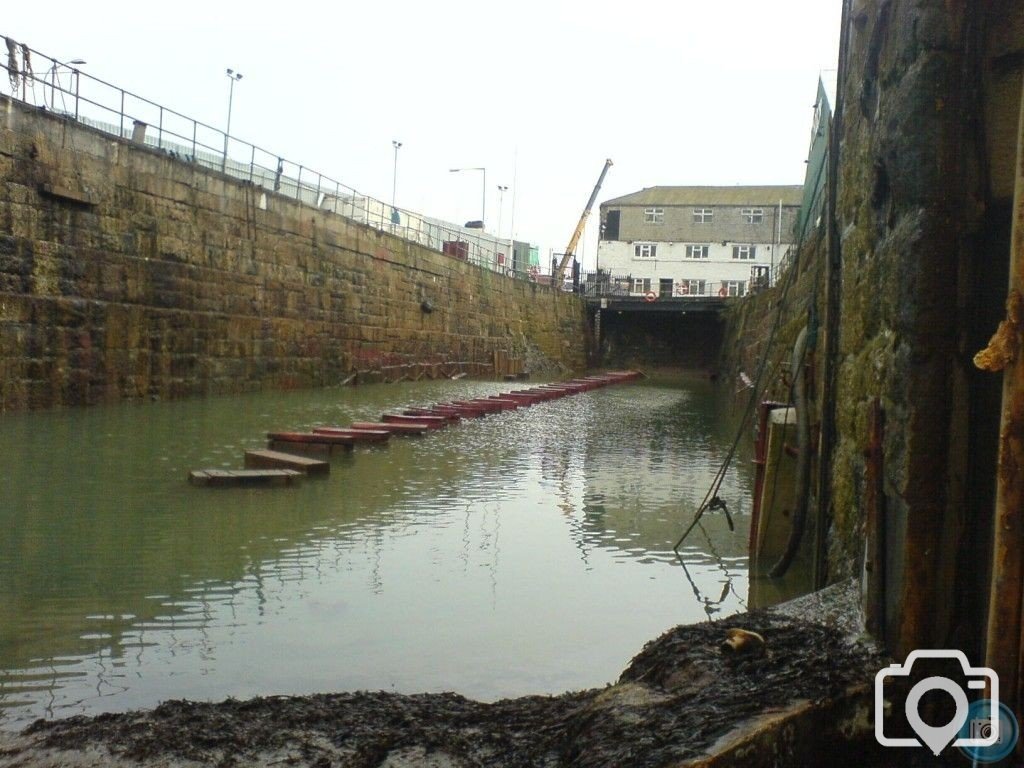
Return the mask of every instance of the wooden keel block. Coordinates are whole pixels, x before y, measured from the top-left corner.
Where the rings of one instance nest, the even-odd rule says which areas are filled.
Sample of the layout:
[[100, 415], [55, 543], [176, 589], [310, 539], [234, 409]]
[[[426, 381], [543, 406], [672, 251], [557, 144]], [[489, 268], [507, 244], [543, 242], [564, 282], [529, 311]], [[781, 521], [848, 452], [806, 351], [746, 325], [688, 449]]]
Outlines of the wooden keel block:
[[384, 430], [369, 430], [339, 427], [316, 427], [312, 431], [317, 434], [336, 435], [348, 437], [357, 443], [386, 443], [389, 439], [391, 433]]
[[268, 440], [267, 449], [290, 454], [305, 455], [328, 456], [336, 451], [349, 452], [353, 450], [352, 443], [336, 443], [294, 442], [290, 441]]
[[364, 430], [385, 431], [395, 435], [421, 435], [427, 431], [428, 427], [422, 423], [414, 424], [380, 423], [364, 422], [354, 422], [352, 426], [356, 429]]
[[268, 440], [279, 442], [296, 443], [309, 443], [331, 445], [346, 445], [350, 447], [356, 442], [351, 438], [344, 435], [336, 434], [328, 434], [312, 432], [307, 433], [301, 432], [272, 432], [267, 434]]
[[329, 462], [277, 451], [263, 450], [252, 450], [245, 453], [245, 467], [252, 469], [289, 469], [311, 475], [322, 475], [329, 474], [330, 470]]
[[416, 424], [424, 426], [431, 429], [441, 429], [449, 424], [447, 417], [441, 416], [412, 416], [397, 414], [384, 413], [381, 418], [384, 423], [395, 424]]
[[208, 469], [191, 471], [189, 475], [189, 484], [206, 487], [237, 487], [271, 485], [296, 485], [304, 473], [288, 469], [263, 469], [229, 470]]

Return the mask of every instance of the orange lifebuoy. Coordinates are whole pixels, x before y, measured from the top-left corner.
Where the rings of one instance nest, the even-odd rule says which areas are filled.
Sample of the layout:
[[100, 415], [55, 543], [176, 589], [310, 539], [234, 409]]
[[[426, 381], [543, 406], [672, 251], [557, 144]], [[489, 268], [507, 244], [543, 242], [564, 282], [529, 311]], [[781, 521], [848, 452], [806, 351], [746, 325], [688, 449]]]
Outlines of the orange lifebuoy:
[[728, 293], [726, 286], [722, 286], [717, 294], [721, 297], [727, 297]]
[[653, 302], [657, 300], [657, 295], [653, 291], [649, 291], [645, 293], [644, 298], [646, 302]]

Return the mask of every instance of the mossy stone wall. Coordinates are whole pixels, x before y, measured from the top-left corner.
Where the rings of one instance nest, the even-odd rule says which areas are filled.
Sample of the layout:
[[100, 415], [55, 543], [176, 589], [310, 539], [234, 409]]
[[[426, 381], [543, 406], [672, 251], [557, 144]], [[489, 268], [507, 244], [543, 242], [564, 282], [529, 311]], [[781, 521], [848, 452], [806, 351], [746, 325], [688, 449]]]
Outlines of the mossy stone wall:
[[471, 373], [488, 373], [496, 360], [542, 355], [570, 370], [584, 366], [585, 312], [577, 297], [491, 272], [348, 220], [7, 99], [0, 99], [0, 412], [153, 397], [164, 398], [334, 384], [361, 370], [366, 380], [440, 374], [456, 362]]

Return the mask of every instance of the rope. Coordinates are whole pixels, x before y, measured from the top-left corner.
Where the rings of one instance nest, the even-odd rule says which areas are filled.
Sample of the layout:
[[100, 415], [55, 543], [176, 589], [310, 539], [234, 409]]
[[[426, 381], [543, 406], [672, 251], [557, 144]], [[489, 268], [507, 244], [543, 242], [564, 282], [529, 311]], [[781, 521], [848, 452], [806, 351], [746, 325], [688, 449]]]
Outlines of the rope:
[[30, 79], [34, 78], [34, 74], [32, 70], [31, 61], [31, 53], [27, 44], [22, 43], [20, 45], [22, 56], [23, 69], [22, 76], [26, 82]]
[[[718, 494], [746, 428], [747, 423], [762, 393], [762, 384], [775, 337], [781, 324], [782, 314], [787, 305], [789, 290], [795, 282], [799, 268], [801, 251], [806, 238], [809, 215], [801, 224], [801, 231], [797, 243], [797, 254], [793, 264], [787, 272], [782, 287], [782, 293], [778, 302], [775, 316], [758, 365], [748, 401], [736, 430], [736, 435], [693, 519], [673, 548], [678, 560], [683, 563], [679, 548], [707, 510], [723, 508], [725, 504]], [[814, 187], [816, 189], [825, 168], [824, 162], [817, 171]], [[731, 518], [727, 516], [731, 531], [734, 530]]]
[[707, 510], [725, 505], [718, 494], [746, 428], [747, 422], [756, 405], [761, 392], [761, 386], [774, 340], [781, 322], [782, 312], [786, 304], [789, 290], [795, 280], [795, 276], [798, 271], [796, 264], [787, 273], [783, 286], [783, 290], [771, 329], [765, 343], [765, 347], [761, 357], [747, 403], [730, 447], [692, 521], [672, 549], [680, 559], [679, 548]]

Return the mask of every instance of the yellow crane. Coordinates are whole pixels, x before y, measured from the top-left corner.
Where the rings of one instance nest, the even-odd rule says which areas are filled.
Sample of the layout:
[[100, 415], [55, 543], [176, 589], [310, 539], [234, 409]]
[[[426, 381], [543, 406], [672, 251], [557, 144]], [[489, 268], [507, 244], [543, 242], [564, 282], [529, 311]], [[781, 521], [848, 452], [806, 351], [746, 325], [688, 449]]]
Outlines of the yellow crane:
[[564, 253], [553, 280], [554, 286], [562, 286], [566, 270], [575, 253], [576, 248], [582, 235], [587, 220], [608, 170], [613, 164], [612, 159], [606, 159], [604, 166], [597, 181]]

